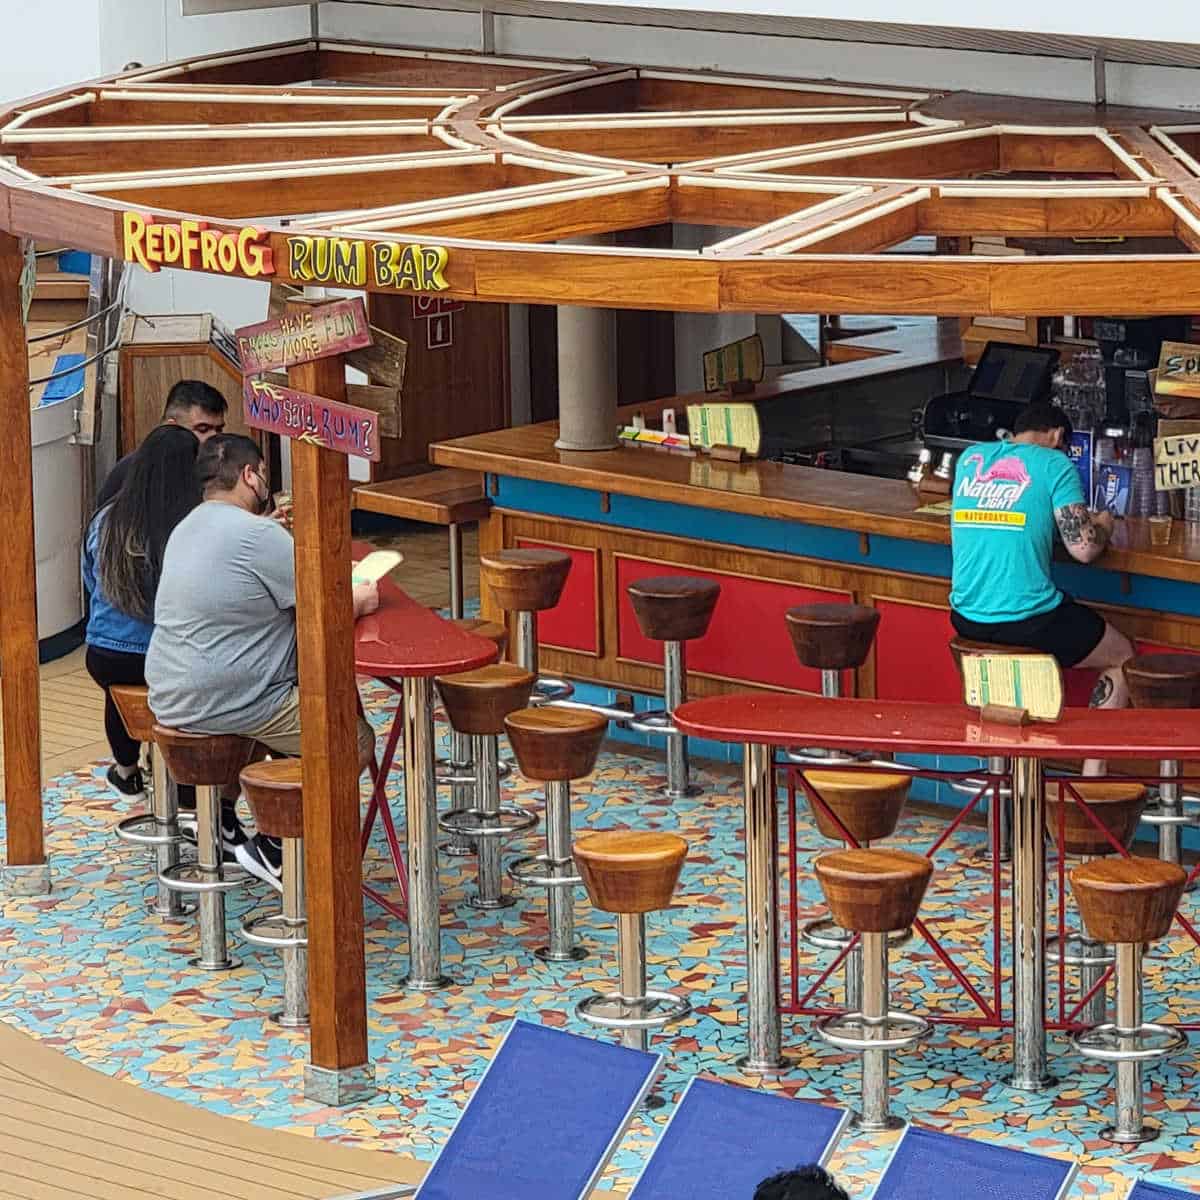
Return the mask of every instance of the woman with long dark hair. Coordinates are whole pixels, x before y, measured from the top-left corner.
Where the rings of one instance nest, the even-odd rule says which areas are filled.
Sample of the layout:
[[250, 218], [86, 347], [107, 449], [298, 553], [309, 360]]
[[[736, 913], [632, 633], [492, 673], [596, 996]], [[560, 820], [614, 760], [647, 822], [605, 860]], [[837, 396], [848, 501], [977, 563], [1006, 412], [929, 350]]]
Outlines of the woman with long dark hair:
[[105, 692], [105, 729], [114, 759], [106, 778], [121, 795], [137, 796], [144, 791], [139, 765], [140, 745], [130, 737], [108, 692], [112, 685], [144, 685], [145, 656], [153, 630], [154, 606], [167, 541], [174, 528], [203, 499], [194, 469], [199, 441], [188, 429], [166, 424], [152, 431], [136, 452], [123, 485], [113, 502], [97, 511], [87, 531], [82, 556], [83, 583], [89, 595], [86, 670]]

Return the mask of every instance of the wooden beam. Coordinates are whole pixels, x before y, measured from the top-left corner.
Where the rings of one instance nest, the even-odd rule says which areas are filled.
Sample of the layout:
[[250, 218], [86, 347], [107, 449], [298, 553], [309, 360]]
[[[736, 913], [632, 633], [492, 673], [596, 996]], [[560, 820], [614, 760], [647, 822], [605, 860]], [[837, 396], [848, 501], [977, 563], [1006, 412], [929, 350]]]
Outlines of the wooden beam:
[[0, 232], [0, 406], [7, 414], [5, 435], [0, 441], [0, 522], [5, 530], [5, 563], [0, 575], [0, 704], [3, 713], [4, 797], [7, 836], [6, 861], [8, 868], [39, 868], [45, 864], [42, 803], [40, 702], [31, 429], [26, 336], [20, 298], [20, 282], [24, 264], [20, 239]]
[[[291, 445], [295, 520], [298, 659], [301, 707], [308, 940], [311, 1065], [325, 1071], [343, 1071], [368, 1064], [363, 905], [361, 884], [359, 765], [357, 759], [357, 698], [354, 661], [351, 583], [350, 486], [346, 456], [297, 439]], [[290, 387], [338, 401], [346, 400], [345, 362], [338, 356], [291, 368], [288, 373]], [[302, 314], [311, 302], [297, 299], [288, 303], [288, 313]]]

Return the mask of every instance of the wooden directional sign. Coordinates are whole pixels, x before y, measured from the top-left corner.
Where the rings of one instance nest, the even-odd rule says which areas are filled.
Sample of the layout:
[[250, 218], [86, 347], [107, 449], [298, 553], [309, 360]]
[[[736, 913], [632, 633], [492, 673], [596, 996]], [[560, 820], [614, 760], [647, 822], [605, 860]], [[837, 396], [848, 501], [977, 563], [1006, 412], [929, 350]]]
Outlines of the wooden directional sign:
[[1158, 437], [1154, 442], [1155, 464], [1155, 484], [1157, 490], [1164, 491], [1190, 488], [1200, 484], [1200, 433]]
[[1161, 395], [1174, 396], [1200, 397], [1200, 345], [1168, 341], [1163, 341], [1155, 387], [1156, 392]]
[[244, 416], [249, 426], [346, 454], [376, 461], [380, 460], [379, 422], [377, 413], [248, 376], [244, 381]]
[[249, 376], [330, 357], [371, 345], [372, 337], [363, 300], [355, 298], [310, 307], [300, 314], [284, 314], [274, 319], [237, 330], [237, 340], [243, 375]]

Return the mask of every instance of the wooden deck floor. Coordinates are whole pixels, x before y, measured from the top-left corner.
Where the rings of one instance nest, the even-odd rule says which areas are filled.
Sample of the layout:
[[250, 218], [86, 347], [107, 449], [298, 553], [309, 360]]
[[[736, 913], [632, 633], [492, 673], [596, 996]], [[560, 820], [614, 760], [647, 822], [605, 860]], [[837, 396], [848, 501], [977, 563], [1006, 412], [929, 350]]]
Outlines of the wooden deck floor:
[[0, 1023], [0, 1200], [291, 1200], [327, 1200], [417, 1180], [423, 1168], [405, 1156], [345, 1148], [283, 1132], [270, 1131], [157, 1096], [101, 1074]]

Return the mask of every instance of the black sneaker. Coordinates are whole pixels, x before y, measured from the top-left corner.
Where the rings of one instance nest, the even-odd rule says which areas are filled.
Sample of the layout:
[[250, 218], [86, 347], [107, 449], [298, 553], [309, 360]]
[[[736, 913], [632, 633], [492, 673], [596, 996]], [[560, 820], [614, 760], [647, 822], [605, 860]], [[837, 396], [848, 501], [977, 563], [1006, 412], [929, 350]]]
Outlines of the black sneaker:
[[239, 865], [250, 874], [266, 882], [279, 892], [283, 892], [282, 877], [282, 853], [280, 840], [260, 834], [245, 841], [237, 847], [236, 858]]
[[221, 810], [221, 824], [223, 859], [224, 864], [240, 863], [239, 849], [248, 842], [247, 836], [237, 815], [235, 803], [222, 801]]
[[139, 798], [144, 795], [144, 782], [140, 768], [134, 770], [133, 774], [127, 777], [121, 776], [115, 763], [108, 769], [106, 777], [110, 786], [124, 797]]

